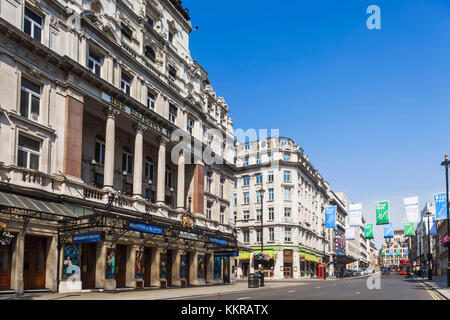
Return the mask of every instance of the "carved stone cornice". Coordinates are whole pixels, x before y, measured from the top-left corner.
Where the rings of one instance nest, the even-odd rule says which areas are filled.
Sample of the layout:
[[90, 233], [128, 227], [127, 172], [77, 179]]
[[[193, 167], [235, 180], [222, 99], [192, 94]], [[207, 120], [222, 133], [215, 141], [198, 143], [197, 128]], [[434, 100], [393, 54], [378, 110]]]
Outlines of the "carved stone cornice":
[[110, 118], [115, 119], [120, 113], [120, 111], [110, 106], [106, 107], [105, 107], [103, 111], [107, 118]]

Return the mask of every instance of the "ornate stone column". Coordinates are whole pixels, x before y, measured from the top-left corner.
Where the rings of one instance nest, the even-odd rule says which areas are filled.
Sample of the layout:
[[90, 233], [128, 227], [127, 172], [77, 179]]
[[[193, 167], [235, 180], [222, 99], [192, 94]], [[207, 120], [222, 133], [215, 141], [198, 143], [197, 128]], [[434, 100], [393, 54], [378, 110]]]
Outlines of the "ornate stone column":
[[164, 204], [165, 202], [165, 181], [166, 159], [166, 145], [168, 141], [168, 139], [162, 136], [159, 140], [160, 145], [159, 146], [158, 156], [157, 175], [157, 192], [156, 203], [159, 204]]
[[17, 236], [15, 250], [15, 276], [14, 291], [21, 296], [24, 292], [24, 281], [23, 277], [24, 263], [24, 257], [25, 235], [25, 231], [20, 231]]
[[185, 208], [185, 151], [181, 149], [178, 162], [178, 166], [177, 185], [177, 209], [182, 210], [186, 209]]
[[142, 182], [143, 160], [143, 134], [147, 127], [140, 123], [135, 124], [136, 133], [135, 142], [134, 159], [134, 163], [133, 186], [133, 197], [138, 197], [138, 198], [142, 197]]
[[114, 187], [114, 167], [115, 145], [115, 118], [119, 115], [119, 111], [111, 107], [107, 107], [104, 111], [107, 117], [106, 129], [105, 146], [105, 153], [104, 176], [104, 188], [112, 190]]

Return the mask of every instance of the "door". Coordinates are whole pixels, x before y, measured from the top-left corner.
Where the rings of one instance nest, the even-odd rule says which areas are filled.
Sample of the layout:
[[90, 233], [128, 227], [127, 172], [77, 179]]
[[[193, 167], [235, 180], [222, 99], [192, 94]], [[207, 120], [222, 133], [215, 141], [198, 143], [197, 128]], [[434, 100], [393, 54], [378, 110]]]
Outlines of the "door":
[[85, 243], [82, 245], [81, 258], [81, 273], [82, 289], [95, 289], [95, 281], [96, 261], [96, 257], [97, 249], [96, 251], [97, 243]]
[[292, 278], [292, 263], [285, 263], [283, 269], [285, 279], [286, 278]]
[[190, 272], [191, 260], [191, 256], [190, 252], [187, 252], [186, 255], [186, 281], [188, 286], [190, 283]]
[[11, 280], [11, 244], [4, 246], [0, 245], [0, 290], [10, 290], [11, 288], [10, 284]]
[[167, 260], [166, 258], [167, 264], [167, 272], [166, 277], [167, 283], [167, 287], [170, 287], [172, 284], [172, 252], [171, 250], [167, 250]]
[[116, 284], [116, 288], [125, 288], [126, 274], [126, 259], [127, 247], [124, 245], [117, 245], [116, 248], [116, 271], [115, 276]]
[[24, 290], [44, 289], [45, 287], [46, 254], [46, 238], [38, 237], [25, 237], [24, 260], [24, 268], [23, 272], [24, 282]]
[[144, 268], [143, 272], [144, 286], [146, 287], [150, 287], [151, 285], [151, 248], [147, 247], [145, 248], [144, 249], [144, 258], [143, 256], [144, 262]]
[[249, 276], [249, 264], [247, 263], [242, 263], [243, 273], [243, 277], [245, 277], [245, 278]]

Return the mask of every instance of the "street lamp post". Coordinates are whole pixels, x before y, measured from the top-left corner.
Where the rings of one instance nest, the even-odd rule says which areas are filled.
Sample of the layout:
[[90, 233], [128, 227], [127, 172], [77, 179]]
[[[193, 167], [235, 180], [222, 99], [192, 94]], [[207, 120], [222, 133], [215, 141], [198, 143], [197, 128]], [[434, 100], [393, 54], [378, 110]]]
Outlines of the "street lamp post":
[[[447, 236], [450, 236], [450, 227], [449, 206], [449, 192], [448, 171], [448, 166], [449, 164], [448, 155], [445, 155], [445, 161], [440, 164], [445, 167], [446, 175], [446, 198], [447, 204], [446, 202], [447, 216]], [[447, 247], [447, 275], [447, 286], [450, 287], [450, 247]]]
[[428, 252], [427, 256], [428, 264], [428, 280], [432, 280], [431, 263], [431, 257], [432, 259], [431, 251], [430, 232], [430, 221], [429, 219], [431, 215], [431, 212], [427, 211], [426, 215], [427, 215], [428, 222], [427, 226], [428, 232]]
[[[260, 190], [261, 204], [261, 213], [260, 217], [261, 221], [261, 265], [263, 269], [264, 267], [262, 261], [263, 253], [263, 207], [264, 195], [265, 191], [262, 187]], [[264, 269], [261, 271], [260, 280], [260, 286], [263, 287], [264, 287]]]

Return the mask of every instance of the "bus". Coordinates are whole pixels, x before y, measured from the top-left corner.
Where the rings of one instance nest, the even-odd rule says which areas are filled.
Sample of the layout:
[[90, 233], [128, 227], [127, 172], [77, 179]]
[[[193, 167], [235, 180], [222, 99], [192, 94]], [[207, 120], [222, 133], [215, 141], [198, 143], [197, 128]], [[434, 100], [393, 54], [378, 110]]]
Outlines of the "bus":
[[399, 264], [400, 274], [405, 275], [409, 275], [410, 271], [410, 260], [408, 259], [401, 259]]

